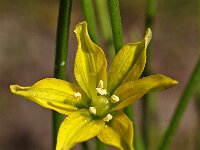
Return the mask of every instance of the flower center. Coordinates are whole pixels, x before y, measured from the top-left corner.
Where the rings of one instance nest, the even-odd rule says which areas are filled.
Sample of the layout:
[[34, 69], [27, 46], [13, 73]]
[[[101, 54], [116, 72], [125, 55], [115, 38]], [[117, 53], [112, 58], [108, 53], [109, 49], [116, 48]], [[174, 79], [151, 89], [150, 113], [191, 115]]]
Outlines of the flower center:
[[110, 114], [111, 112], [112, 104], [115, 103], [119, 102], [120, 100], [118, 96], [116, 95], [112, 95], [110, 98], [109, 94], [108, 94], [106, 89], [104, 89], [103, 81], [101, 80], [100, 79], [99, 84], [98, 84], [96, 89], [97, 93], [97, 97], [92, 101], [91, 106], [90, 108], [89, 106], [89, 109], [90, 113], [94, 115], [94, 116], [101, 117], [102, 117], [104, 121], [109, 122], [114, 117]]
[[[90, 112], [100, 117], [104, 117], [105, 116], [110, 112], [111, 108], [111, 104], [109, 98], [105, 97], [107, 96], [103, 96], [99, 95], [101, 96], [97, 96], [97, 99], [93, 101], [92, 101], [90, 109]], [[95, 112], [94, 110], [95, 108]]]

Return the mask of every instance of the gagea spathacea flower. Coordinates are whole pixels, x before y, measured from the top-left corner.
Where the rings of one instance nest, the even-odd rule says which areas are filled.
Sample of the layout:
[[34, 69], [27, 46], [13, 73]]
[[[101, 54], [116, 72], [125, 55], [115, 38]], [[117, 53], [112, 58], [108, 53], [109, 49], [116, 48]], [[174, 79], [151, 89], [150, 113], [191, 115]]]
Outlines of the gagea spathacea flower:
[[56, 150], [68, 150], [77, 144], [97, 136], [103, 143], [114, 146], [122, 150], [133, 150], [133, 128], [132, 123], [124, 113], [119, 110], [131, 104], [148, 92], [158, 90], [164, 90], [177, 84], [177, 81], [160, 74], [140, 78], [145, 66], [146, 58], [146, 50], [152, 36], [150, 29], [147, 30], [144, 38], [140, 42], [127, 44], [123, 46], [114, 59], [107, 74], [107, 62], [103, 50], [92, 41], [89, 36], [86, 22], [81, 22], [76, 26], [75, 31], [78, 43], [78, 48], [75, 59], [74, 72], [78, 85], [66, 81], [53, 78], [47, 78], [39, 81], [33, 85], [28, 87], [23, 87], [16, 85], [11, 85], [11, 89], [12, 93], [22, 96], [42, 106], [56, 111], [67, 116], [60, 126], [57, 142]]

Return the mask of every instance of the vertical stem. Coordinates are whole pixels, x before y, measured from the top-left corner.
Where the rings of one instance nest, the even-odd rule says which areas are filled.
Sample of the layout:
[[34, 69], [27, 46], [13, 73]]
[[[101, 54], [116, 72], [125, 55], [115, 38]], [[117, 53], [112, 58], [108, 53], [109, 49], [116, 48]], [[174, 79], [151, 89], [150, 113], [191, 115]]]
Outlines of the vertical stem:
[[119, 5], [119, 0], [108, 0], [109, 12], [110, 10], [110, 16], [112, 28], [113, 38], [115, 50], [116, 54], [117, 54], [119, 50], [123, 47], [123, 34], [121, 22], [120, 10]]
[[145, 24], [146, 28], [153, 28], [154, 22], [155, 10], [156, 4], [156, 0], [147, 0], [146, 9], [146, 17]]
[[200, 79], [200, 58], [199, 58], [195, 68], [187, 85], [185, 89], [177, 106], [174, 114], [171, 120], [166, 132], [165, 131], [164, 138], [162, 140], [161, 144], [159, 148], [159, 150], [168, 150], [173, 137], [178, 127], [182, 117], [188, 104], [195, 89], [199, 83]]
[[[196, 130], [195, 139], [195, 149], [198, 150], [200, 149], [200, 125], [199, 127], [200, 121], [200, 89], [199, 87], [197, 91], [196, 90], [195, 98], [195, 102], [196, 110], [198, 118], [196, 119], [198, 119], [197, 122], [198, 126]], [[198, 44], [198, 52], [199, 52], [198, 54], [200, 55], [200, 0], [197, 0], [197, 12], [198, 10], [197, 14], [198, 18], [197, 18], [198, 34], [197, 38]], [[199, 86], [200, 87], [200, 83]]]
[[155, 132], [159, 130], [158, 125], [158, 118], [156, 108], [157, 108], [156, 101], [153, 96], [152, 94], [146, 94], [142, 99], [142, 112], [143, 116], [142, 121], [142, 134], [143, 142], [145, 149], [155, 149], [155, 148], [157, 145], [158, 140], [159, 132]]
[[[199, 93], [196, 94], [195, 99], [195, 104], [198, 117], [198, 123], [197, 124], [199, 125], [200, 123], [200, 91], [198, 90], [196, 91]], [[200, 126], [199, 126], [197, 126], [196, 132], [195, 136], [196, 134], [195, 139], [195, 149], [198, 150], [200, 149]]]
[[[66, 73], [66, 63], [67, 59], [68, 43], [69, 32], [70, 20], [71, 12], [72, 0], [60, 0], [59, 9], [58, 21], [57, 25], [57, 29], [56, 48], [55, 69], [54, 75], [56, 77], [54, 78], [65, 79]], [[55, 149], [56, 142], [58, 130], [63, 119], [63, 116], [60, 114], [54, 111], [53, 112], [53, 149]]]
[[[151, 136], [152, 131], [151, 128], [155, 128], [156, 126], [156, 122], [155, 124], [156, 119], [153, 119], [152, 121], [153, 116], [156, 116], [156, 112], [154, 106], [155, 108], [155, 102], [156, 101], [152, 102], [151, 95], [148, 94], [144, 96], [142, 102], [142, 114], [143, 118], [142, 123], [142, 131], [144, 143], [145, 149], [150, 149], [150, 142], [153, 140]], [[146, 13], [145, 26], [146, 30], [148, 28], [153, 28], [155, 12], [155, 0], [147, 0], [146, 9]], [[147, 76], [151, 74], [150, 67], [150, 51], [152, 44], [152, 42], [150, 42], [150, 43], [147, 50], [147, 60], [145, 68], [143, 74], [145, 76]]]
[[[121, 20], [119, 4], [119, 0], [108, 0], [109, 11], [110, 13], [111, 23], [113, 35], [114, 46], [115, 48], [115, 53], [117, 54], [119, 51], [123, 46], [123, 33], [122, 29]], [[133, 121], [134, 120], [133, 109], [131, 105], [124, 108], [124, 111], [131, 121]], [[136, 150], [138, 148], [135, 146], [139, 145], [137, 143], [137, 138], [135, 133], [134, 140], [134, 145]], [[134, 128], [136, 132], [135, 126], [135, 124], [134, 122]]]
[[149, 113], [149, 102], [148, 95], [144, 95], [141, 102], [142, 104], [142, 136], [145, 149], [148, 149], [149, 141], [150, 140], [149, 137], [149, 129], [150, 131], [149, 127], [149, 123], [150, 119], [148, 118], [150, 118]]
[[94, 43], [99, 44], [99, 38], [97, 32], [98, 34], [97, 30], [96, 19], [94, 10], [92, 0], [80, 0], [81, 4], [82, 10], [84, 14], [85, 19], [88, 24], [88, 28], [90, 36], [93, 42], [96, 42]]
[[115, 52], [112, 42], [113, 44], [112, 35], [112, 30], [110, 21], [110, 17], [109, 14], [106, 0], [97, 0], [95, 1], [96, 3], [98, 16], [100, 23], [102, 31], [103, 36], [105, 40], [105, 43], [106, 47], [109, 57], [110, 62], [112, 62], [115, 56]]
[[[146, 7], [146, 11], [145, 26], [145, 31], [147, 28], [151, 28], [152, 31], [154, 27], [154, 20], [156, 8], [156, 0], [146, 0], [147, 2]], [[152, 45], [152, 40], [149, 44], [147, 51], [147, 61], [145, 66], [144, 73], [145, 75], [149, 75], [151, 73], [149, 64], [151, 52], [150, 50]]]
[[133, 140], [134, 148], [136, 150], [142, 150], [143, 149], [142, 145], [139, 140], [138, 137], [139, 139], [138, 131], [137, 133], [136, 126], [134, 120], [135, 116], [134, 118], [134, 109], [132, 107], [132, 105], [127, 107], [124, 109], [124, 112], [127, 116], [133, 123], [134, 135], [134, 140], [133, 138], [134, 142]]
[[96, 150], [106, 150], [107, 148], [107, 146], [101, 142], [97, 137], [96, 140]]
[[86, 143], [88, 142], [82, 142], [81, 145], [83, 150], [88, 150], [89, 148], [88, 144]]

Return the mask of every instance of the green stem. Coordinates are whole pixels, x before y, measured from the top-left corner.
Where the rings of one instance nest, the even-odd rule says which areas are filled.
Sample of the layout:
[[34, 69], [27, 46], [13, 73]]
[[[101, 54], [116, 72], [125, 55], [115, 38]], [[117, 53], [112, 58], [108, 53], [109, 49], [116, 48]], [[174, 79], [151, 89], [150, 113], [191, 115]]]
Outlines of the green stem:
[[87, 143], [88, 142], [85, 142], [81, 143], [81, 145], [83, 150], [88, 150], [89, 148], [89, 147]]
[[156, 0], [147, 0], [146, 9], [146, 16], [145, 23], [146, 29], [149, 28], [153, 28], [154, 22], [155, 13], [156, 9]]
[[[56, 48], [55, 69], [54, 75], [56, 77], [54, 78], [65, 79], [66, 73], [66, 64], [67, 58], [68, 44], [69, 30], [70, 24], [71, 8], [72, 4], [72, 0], [60, 0], [59, 11], [58, 21], [57, 25], [57, 29]], [[53, 112], [53, 149], [55, 149], [56, 142], [57, 138], [57, 134], [61, 123], [63, 119], [63, 116], [60, 114], [54, 111]]]
[[[153, 141], [152, 129], [154, 132], [155, 127], [157, 127], [157, 123], [156, 125], [157, 120], [155, 117], [152, 121], [153, 116], [156, 116], [156, 112], [155, 108], [156, 104], [155, 99], [153, 103], [150, 95], [148, 94], [144, 96], [142, 100], [142, 117], [143, 115], [142, 122], [142, 132], [145, 149], [150, 149], [151, 142]], [[149, 28], [153, 29], [155, 12], [155, 0], [147, 0], [146, 9], [146, 10], [145, 29]], [[151, 74], [150, 63], [150, 51], [152, 44], [152, 42], [150, 42], [150, 43], [147, 50], [147, 60], [145, 68], [143, 74], [145, 76], [147, 76]], [[153, 145], [155, 145], [154, 143]]]
[[102, 31], [103, 36], [105, 40], [105, 44], [108, 54], [110, 62], [112, 62], [115, 56], [115, 51], [113, 45], [112, 34], [112, 30], [111, 26], [109, 13], [107, 5], [107, 2], [104, 0], [98, 0], [94, 1], [96, 2], [98, 18], [99, 18], [100, 24]]
[[[147, 28], [151, 28], [152, 31], [154, 27], [154, 22], [156, 7], [156, 0], [147, 0], [146, 9], [145, 27], [145, 31]], [[147, 61], [145, 66], [144, 73], [145, 75], [149, 75], [151, 72], [149, 64], [151, 52], [150, 50], [152, 45], [152, 40], [149, 44], [147, 51]]]
[[142, 117], [143, 115], [142, 122], [142, 132], [143, 142], [145, 149], [155, 149], [157, 143], [158, 133], [159, 132], [155, 132], [158, 130], [158, 118], [156, 108], [156, 100], [154, 99], [152, 94], [146, 94], [142, 99]]
[[[108, 0], [109, 11], [110, 13], [111, 23], [113, 35], [114, 46], [115, 48], [116, 55], [123, 46], [124, 45], [123, 40], [123, 33], [122, 29], [121, 20], [119, 4], [119, 0]], [[134, 120], [133, 109], [131, 105], [124, 108], [125, 115], [126, 114], [128, 116], [131, 121], [133, 121]], [[138, 145], [138, 144], [136, 135], [135, 133], [134, 140], [134, 146], [136, 150]], [[133, 128], [136, 130], [135, 127], [135, 122]]]
[[133, 105], [126, 107], [124, 110], [125, 113], [129, 119], [133, 122], [134, 136], [133, 143], [135, 150], [142, 150], [143, 148], [144, 147], [140, 147], [142, 146], [142, 142], [141, 144], [139, 138], [138, 140], [139, 137], [136, 127], [134, 120], [135, 116], [134, 118], [134, 110], [132, 106]]
[[122, 48], [124, 43], [123, 42], [123, 34], [121, 22], [120, 10], [119, 5], [119, 0], [108, 0], [108, 3], [110, 15], [112, 30], [113, 35], [113, 39], [116, 55], [121, 48]]
[[[198, 123], [197, 124], [199, 125], [200, 123], [200, 91], [198, 90], [197, 89], [198, 94], [197, 92], [195, 99], [195, 104], [198, 117]], [[196, 134], [195, 143], [195, 149], [198, 150], [200, 149], [200, 126], [199, 126], [197, 126], [196, 132], [195, 136]]]
[[191, 97], [196, 87], [200, 80], [200, 57], [199, 59], [194, 70], [188, 83], [184, 91], [178, 104], [174, 114], [168, 127], [166, 133], [165, 131], [164, 137], [159, 148], [159, 150], [168, 150], [174, 134], [175, 134], [176, 131], [183, 115]]
[[106, 150], [107, 149], [106, 145], [101, 142], [97, 137], [96, 140], [96, 150]]
[[[195, 139], [195, 149], [198, 150], [200, 149], [200, 125], [199, 127], [200, 121], [200, 83], [197, 91], [196, 92], [195, 97], [195, 101], [196, 111], [198, 116], [197, 120], [198, 118], [197, 122], [198, 120], [197, 124], [198, 124], [195, 135], [196, 136]], [[198, 50], [200, 50], [200, 0], [197, 0], [197, 6], [198, 14], [197, 12], [198, 20], [197, 18], [198, 24], [197, 22], [198, 28], [198, 35], [197, 39], [198, 43]]]
[[99, 38], [97, 32], [98, 34], [97, 30], [96, 19], [94, 10], [92, 0], [80, 0], [81, 4], [82, 10], [84, 14], [85, 19], [88, 24], [89, 33], [92, 40], [94, 42], [97, 44], [99, 44]]

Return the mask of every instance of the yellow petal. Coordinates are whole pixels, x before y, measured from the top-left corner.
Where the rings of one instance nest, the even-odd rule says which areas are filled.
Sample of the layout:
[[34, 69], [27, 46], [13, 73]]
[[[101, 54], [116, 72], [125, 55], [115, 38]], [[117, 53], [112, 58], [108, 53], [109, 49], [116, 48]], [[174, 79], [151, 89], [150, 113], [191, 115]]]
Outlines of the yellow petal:
[[[88, 103], [89, 103], [87, 96], [84, 92], [80, 87], [66, 81], [53, 78], [47, 78], [42, 80], [41, 80], [33, 85], [33, 86], [26, 87], [22, 87], [17, 85], [12, 85], [10, 86], [11, 90], [11, 92], [15, 94], [26, 98], [46, 108], [52, 109], [66, 115], [76, 110], [77, 110], [78, 107], [82, 107]], [[74, 96], [74, 92], [75, 94], [76, 92], [80, 92], [81, 96], [81, 98], [78, 97], [78, 98]]]
[[78, 143], [88, 140], [96, 136], [102, 129], [105, 125], [104, 121], [102, 119], [100, 120], [93, 120], [92, 116], [91, 115], [87, 109], [82, 109], [70, 114], [63, 122], [60, 127], [58, 134], [56, 150], [68, 150]]
[[135, 80], [139, 78], [144, 69], [144, 68], [146, 61], [146, 51], [148, 44], [150, 41], [152, 36], [151, 31], [152, 30], [148, 29], [145, 36], [143, 40], [137, 43], [130, 43], [126, 45], [123, 46], [116, 56], [112, 64], [108, 74], [108, 91], [112, 94], [116, 88], [122, 84], [132, 80]]
[[120, 109], [129, 105], [139, 99], [145, 94], [151, 91], [163, 90], [171, 87], [177, 84], [178, 83], [177, 81], [163, 75], [159, 74], [157, 75], [153, 75], [137, 80], [128, 82], [119, 87], [119, 88], [113, 93], [119, 97], [120, 101], [116, 104], [115, 105], [113, 109], [115, 110]]
[[110, 125], [106, 125], [97, 136], [103, 143], [114, 146], [120, 149], [121, 150], [134, 150], [133, 145], [133, 129], [132, 122], [127, 118], [125, 114], [121, 112], [122, 113], [117, 114], [112, 120]]
[[95, 96], [96, 94], [96, 88], [100, 80], [104, 81], [104, 86], [105, 90], [107, 86], [106, 71], [107, 63], [103, 50], [94, 43], [91, 40], [89, 36], [87, 28], [87, 24], [86, 22], [82, 22], [77, 25], [75, 31], [78, 43], [78, 49], [76, 55], [74, 73], [77, 81], [82, 88], [90, 98]]

